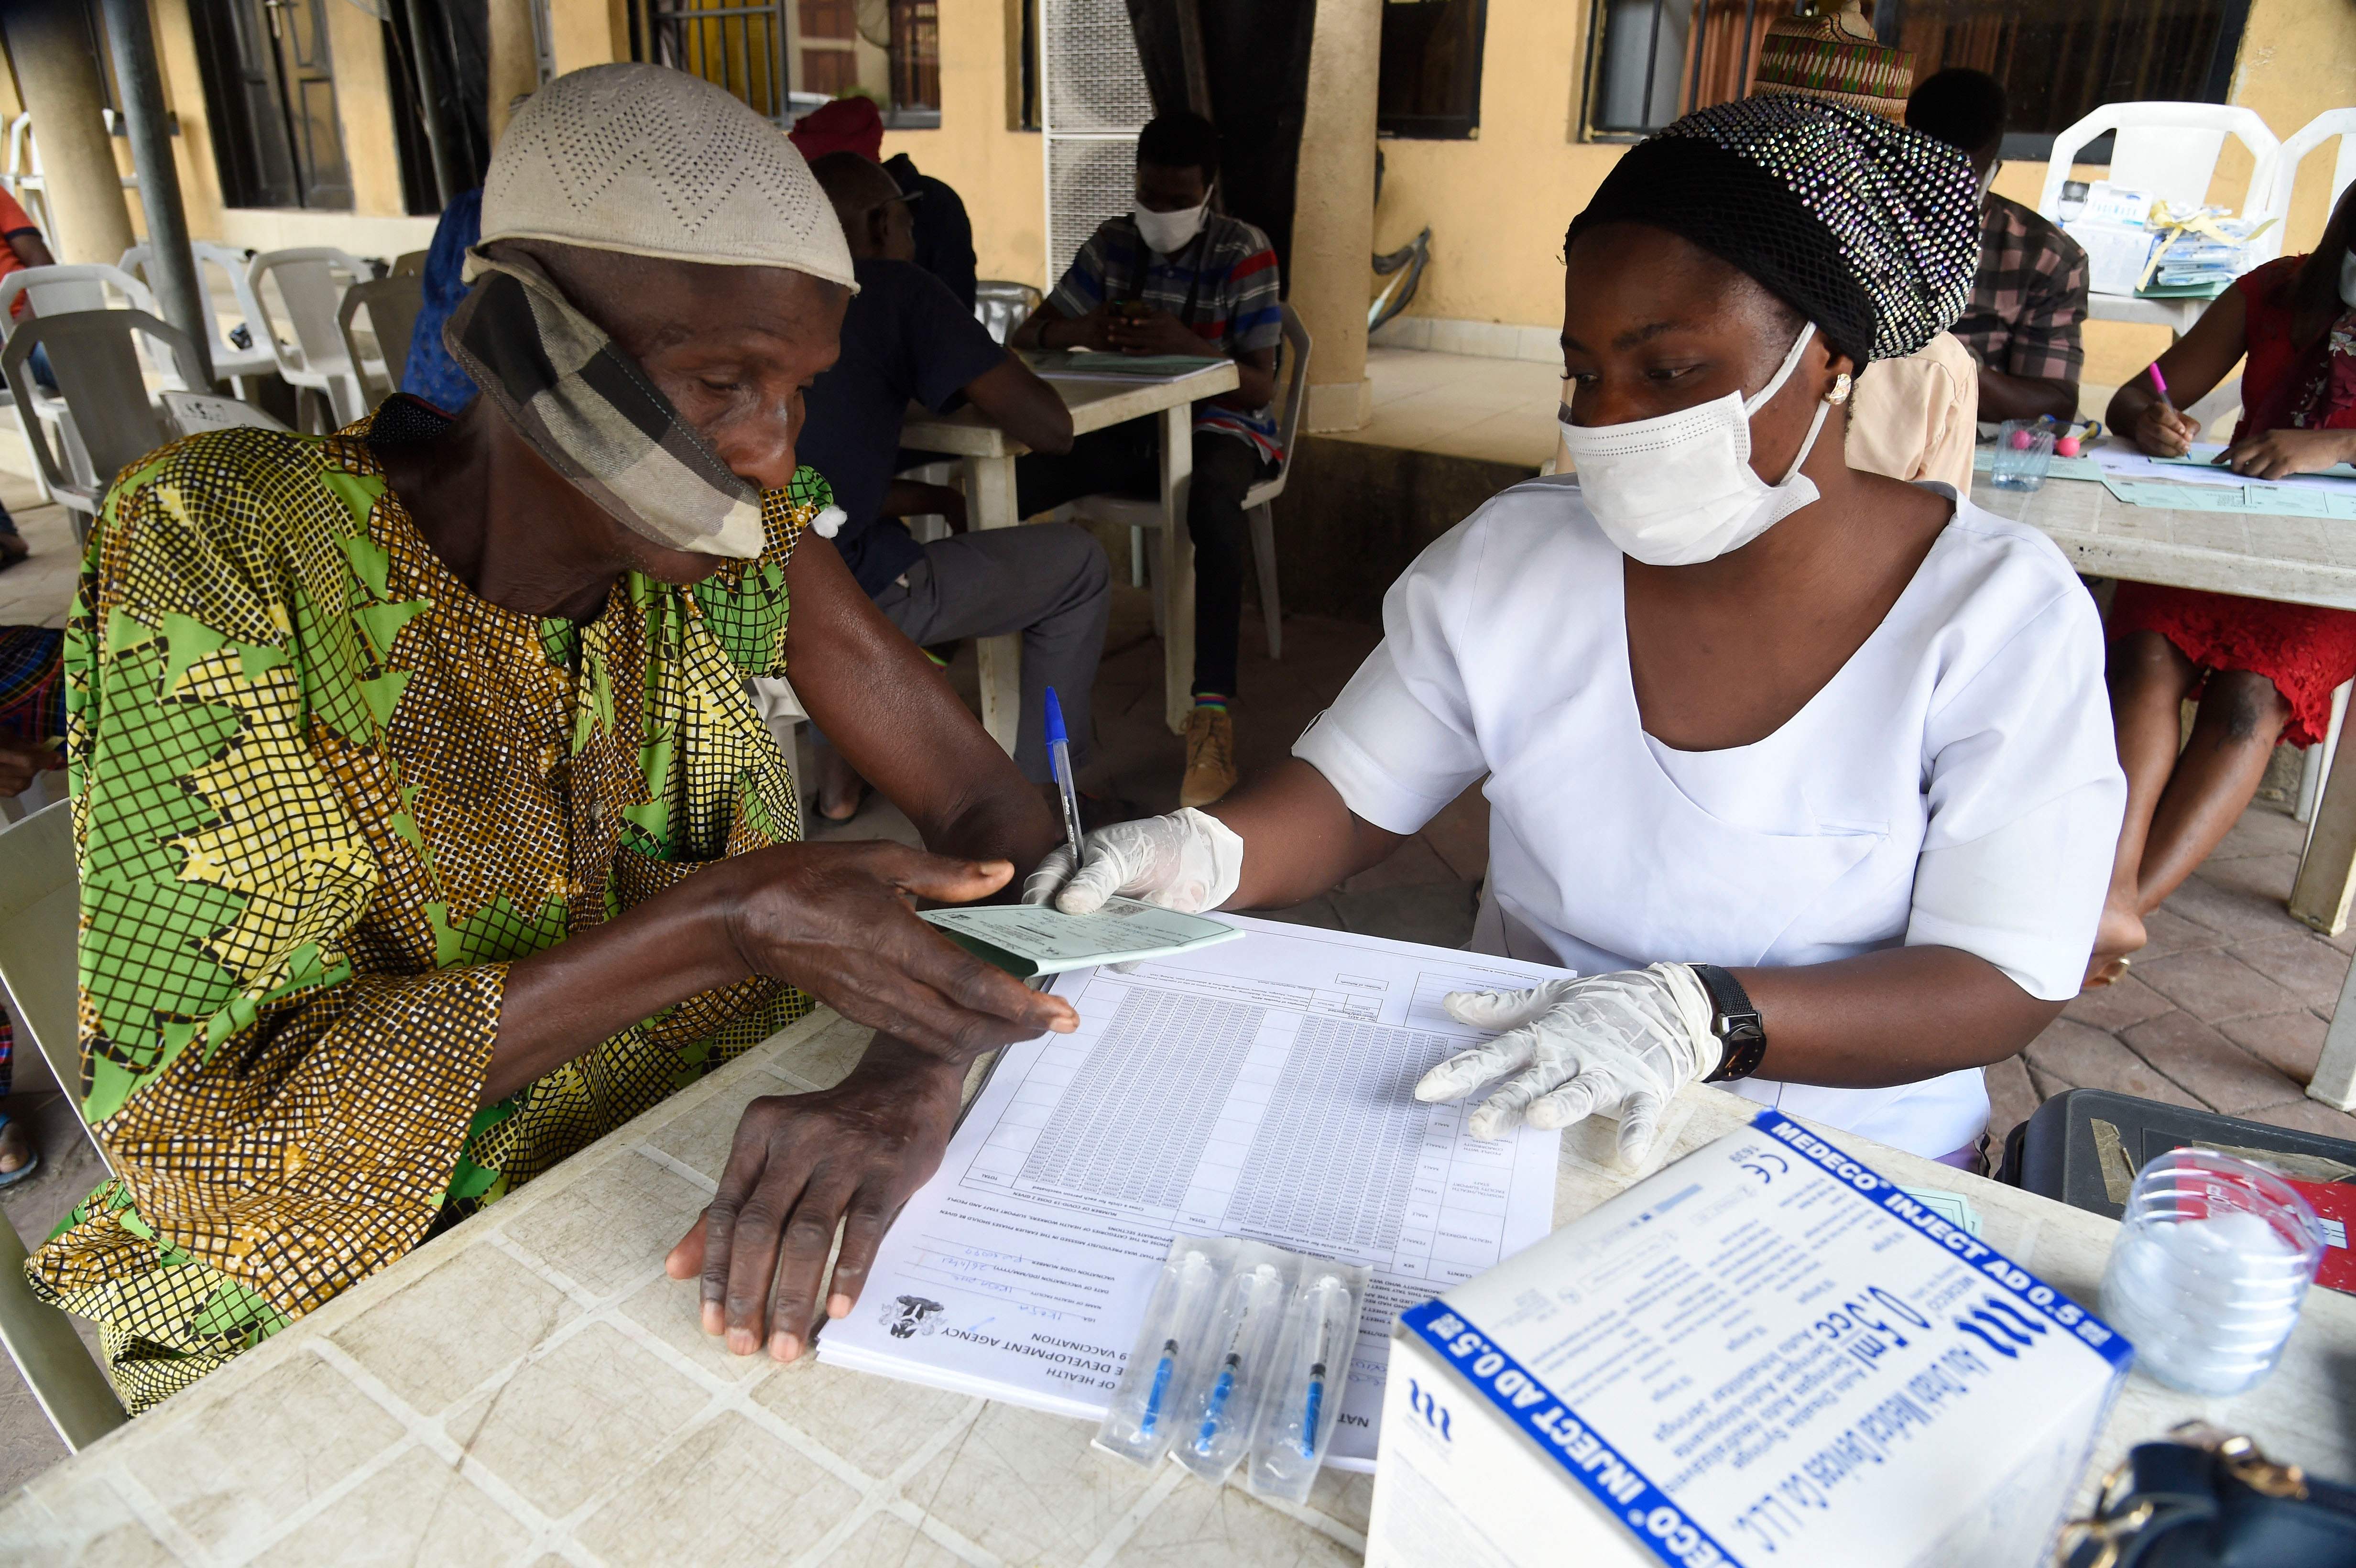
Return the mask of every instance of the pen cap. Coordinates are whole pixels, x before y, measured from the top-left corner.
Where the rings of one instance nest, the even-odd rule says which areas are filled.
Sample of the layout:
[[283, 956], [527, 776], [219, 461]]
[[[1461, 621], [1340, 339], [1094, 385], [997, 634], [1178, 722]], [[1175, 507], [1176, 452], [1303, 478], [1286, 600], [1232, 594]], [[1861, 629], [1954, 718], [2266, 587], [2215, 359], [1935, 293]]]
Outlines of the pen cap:
[[1060, 704], [1055, 688], [1049, 687], [1044, 689], [1044, 741], [1047, 746], [1068, 742], [1068, 737]]

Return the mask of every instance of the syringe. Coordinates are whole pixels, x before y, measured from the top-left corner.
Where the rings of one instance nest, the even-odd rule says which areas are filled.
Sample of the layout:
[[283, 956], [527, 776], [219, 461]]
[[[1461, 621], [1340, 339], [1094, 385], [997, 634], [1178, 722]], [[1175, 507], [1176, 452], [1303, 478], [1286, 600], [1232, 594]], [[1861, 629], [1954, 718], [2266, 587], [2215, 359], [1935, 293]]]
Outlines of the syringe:
[[1219, 1374], [1209, 1396], [1194, 1446], [1196, 1455], [1210, 1458], [1219, 1435], [1221, 1420], [1242, 1372], [1246, 1344], [1257, 1330], [1258, 1319], [1278, 1296], [1281, 1282], [1278, 1269], [1263, 1263], [1236, 1280], [1237, 1304]]
[[1300, 1447], [1302, 1456], [1314, 1458], [1327, 1381], [1342, 1346], [1344, 1324], [1338, 1320], [1348, 1306], [1348, 1288], [1337, 1275], [1326, 1275], [1310, 1287], [1311, 1309], [1316, 1327], [1316, 1351], [1310, 1369]]
[[1139, 1424], [1140, 1435], [1150, 1439], [1156, 1435], [1159, 1418], [1178, 1363], [1181, 1347], [1177, 1335], [1190, 1323], [1200, 1291], [1211, 1282], [1215, 1272], [1209, 1259], [1199, 1251], [1190, 1251], [1176, 1261], [1177, 1276], [1173, 1292], [1169, 1323], [1173, 1333], [1163, 1343]]

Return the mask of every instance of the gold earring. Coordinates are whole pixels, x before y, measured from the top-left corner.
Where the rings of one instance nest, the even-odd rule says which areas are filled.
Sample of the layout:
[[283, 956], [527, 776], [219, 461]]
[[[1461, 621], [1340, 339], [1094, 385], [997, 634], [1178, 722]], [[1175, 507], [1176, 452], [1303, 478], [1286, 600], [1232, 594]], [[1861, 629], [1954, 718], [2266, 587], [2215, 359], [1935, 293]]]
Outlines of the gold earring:
[[1833, 405], [1838, 405], [1847, 401], [1850, 395], [1852, 385], [1852, 378], [1849, 372], [1841, 372], [1837, 376], [1833, 388], [1825, 399], [1826, 402]]

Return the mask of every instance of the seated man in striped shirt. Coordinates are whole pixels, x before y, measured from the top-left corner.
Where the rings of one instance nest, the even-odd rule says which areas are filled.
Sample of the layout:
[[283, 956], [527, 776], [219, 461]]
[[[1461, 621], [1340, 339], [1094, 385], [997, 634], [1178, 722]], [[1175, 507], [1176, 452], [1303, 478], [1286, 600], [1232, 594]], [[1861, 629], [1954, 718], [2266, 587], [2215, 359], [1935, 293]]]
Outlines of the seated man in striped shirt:
[[[1269, 240], [1256, 227], [1210, 209], [1218, 156], [1216, 130], [1201, 115], [1177, 112], [1147, 124], [1137, 144], [1136, 206], [1131, 213], [1109, 219], [1087, 241], [1053, 293], [1013, 334], [1012, 346], [1023, 349], [1085, 347], [1147, 354], [1215, 354], [1235, 359], [1241, 377], [1237, 391], [1195, 405], [1193, 478], [1186, 526], [1196, 549], [1195, 655], [1181, 805], [1204, 806], [1222, 797], [1237, 782], [1230, 703], [1236, 693], [1242, 579], [1248, 544], [1243, 496], [1281, 457], [1271, 408], [1280, 328], [1280, 272]], [[1154, 421], [1133, 421], [1079, 436], [1067, 456], [1029, 455], [1019, 463], [1019, 507], [1026, 517], [1090, 493], [1154, 494], [1160, 480]]]

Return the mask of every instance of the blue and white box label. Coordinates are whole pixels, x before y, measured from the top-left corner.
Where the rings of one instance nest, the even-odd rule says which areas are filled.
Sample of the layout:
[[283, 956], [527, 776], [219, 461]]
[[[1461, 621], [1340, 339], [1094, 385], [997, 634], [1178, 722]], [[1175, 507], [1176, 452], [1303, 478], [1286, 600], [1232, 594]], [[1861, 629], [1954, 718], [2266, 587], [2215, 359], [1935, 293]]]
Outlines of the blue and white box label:
[[1748, 1565], [2002, 1567], [2041, 1561], [2132, 1355], [2127, 1343], [2100, 1319], [1815, 1134], [1771, 1109], [1744, 1130], [1707, 1145], [1486, 1274], [1401, 1316], [1391, 1357], [1368, 1563]]

